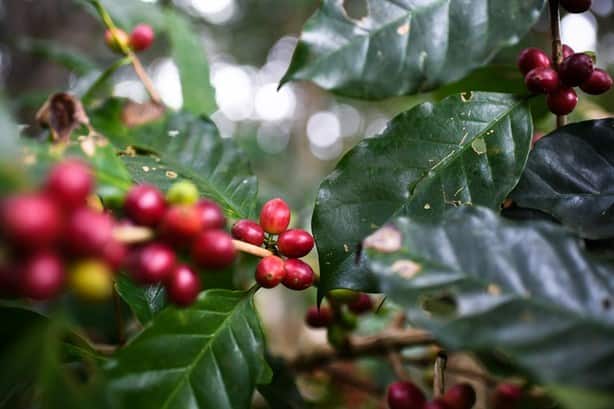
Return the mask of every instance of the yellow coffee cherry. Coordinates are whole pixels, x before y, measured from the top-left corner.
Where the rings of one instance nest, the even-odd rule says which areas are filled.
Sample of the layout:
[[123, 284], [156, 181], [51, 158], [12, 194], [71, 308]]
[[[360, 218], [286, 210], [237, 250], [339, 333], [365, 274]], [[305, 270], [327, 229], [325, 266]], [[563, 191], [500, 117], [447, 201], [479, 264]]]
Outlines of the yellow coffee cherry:
[[113, 273], [105, 263], [98, 260], [84, 260], [74, 263], [71, 267], [69, 273], [69, 287], [78, 297], [88, 301], [103, 301], [111, 297], [113, 290]]
[[199, 193], [197, 187], [191, 182], [187, 180], [183, 180], [175, 183], [171, 186], [167, 192], [166, 197], [167, 201], [171, 204], [182, 205], [190, 205], [194, 204], [198, 201], [199, 197]]

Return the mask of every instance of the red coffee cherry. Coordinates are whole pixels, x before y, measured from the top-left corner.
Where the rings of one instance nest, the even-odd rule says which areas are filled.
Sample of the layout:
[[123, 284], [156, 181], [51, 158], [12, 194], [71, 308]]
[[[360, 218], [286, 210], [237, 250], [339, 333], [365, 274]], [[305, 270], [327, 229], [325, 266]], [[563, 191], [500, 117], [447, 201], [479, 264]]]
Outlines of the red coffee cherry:
[[110, 50], [116, 53], [123, 53], [122, 48], [129, 48], [129, 36], [125, 31], [118, 28], [111, 30], [105, 30], [105, 42]]
[[39, 249], [47, 247], [57, 242], [62, 232], [62, 219], [60, 210], [53, 201], [46, 196], [39, 194], [23, 194], [10, 197], [5, 200], [0, 209], [1, 234], [15, 247], [22, 249]]
[[128, 250], [126, 246], [122, 243], [112, 238], [106, 245], [103, 249], [102, 253], [102, 257], [104, 261], [113, 271], [117, 271], [124, 265], [126, 258], [128, 254]]
[[89, 194], [93, 191], [94, 183], [94, 179], [90, 168], [84, 163], [79, 160], [65, 160], [52, 168], [48, 176], [44, 187], [46, 191], [53, 199], [66, 208], [72, 209], [86, 205], [86, 200]]
[[129, 43], [132, 49], [136, 51], [143, 51], [149, 48], [152, 44], [154, 40], [155, 36], [154, 30], [150, 25], [146, 24], [138, 24], [133, 30], [130, 36]]
[[517, 62], [518, 67], [522, 74], [525, 75], [530, 71], [536, 68], [541, 67], [550, 67], [551, 63], [549, 56], [543, 51], [539, 49], [535, 48], [525, 48], [519, 55]]
[[264, 241], [264, 231], [261, 226], [257, 223], [250, 220], [244, 219], [236, 222], [233, 226], [231, 232], [234, 238], [257, 246], [261, 246]]
[[589, 10], [592, 4], [592, 0], [561, 0], [560, 3], [562, 7], [566, 10], [571, 13], [582, 13]]
[[580, 88], [585, 92], [592, 95], [597, 95], [602, 94], [606, 92], [612, 88], [613, 82], [612, 78], [609, 73], [602, 69], [595, 69], [592, 74], [591, 77], [580, 85]]
[[284, 261], [280, 258], [276, 256], [267, 256], [260, 260], [257, 266], [255, 277], [258, 284], [265, 288], [272, 288], [278, 285], [283, 280], [286, 275], [286, 271], [284, 268]]
[[475, 405], [476, 401], [476, 394], [474, 388], [470, 384], [466, 383], [461, 383], [455, 385], [446, 391], [442, 399], [447, 404], [450, 409], [471, 409]]
[[315, 275], [311, 267], [306, 263], [297, 259], [287, 259], [284, 266], [286, 274], [282, 281], [285, 286], [290, 289], [300, 291], [309, 288], [313, 283], [315, 279]]
[[530, 92], [536, 94], [549, 94], [555, 92], [559, 87], [559, 77], [556, 71], [548, 67], [539, 67], [530, 71], [525, 78], [525, 85]]
[[314, 246], [314, 238], [307, 232], [300, 229], [291, 229], [285, 231], [279, 235], [277, 244], [280, 252], [284, 255], [291, 258], [299, 258], [308, 254]]
[[128, 268], [133, 279], [137, 282], [145, 285], [163, 282], [171, 274], [176, 263], [176, 255], [172, 248], [162, 243], [150, 243], [141, 248], [135, 249], [129, 257]]
[[493, 409], [515, 409], [522, 398], [523, 392], [522, 388], [518, 385], [510, 383], [503, 383], [498, 385], [494, 393], [493, 400]]
[[578, 86], [590, 78], [594, 70], [594, 66], [592, 58], [586, 54], [582, 53], [576, 53], [564, 59], [559, 68], [559, 77], [562, 83], [570, 87]]
[[305, 318], [307, 325], [313, 328], [323, 328], [327, 327], [333, 323], [333, 314], [332, 309], [326, 306], [323, 306], [318, 309], [317, 306], [311, 306], [307, 311]]
[[289, 224], [291, 215], [290, 208], [284, 200], [280, 198], [275, 198], [265, 203], [260, 214], [260, 224], [265, 231], [272, 234], [278, 234], [284, 232], [287, 228]]
[[23, 296], [36, 300], [47, 300], [57, 295], [62, 289], [65, 277], [65, 271], [62, 261], [59, 256], [54, 253], [48, 251], [44, 251], [33, 255], [27, 259], [18, 271], [19, 277], [20, 291]]
[[566, 44], [563, 44], [562, 47], [562, 51], [563, 59], [564, 59], [574, 54], [575, 52], [571, 47]]
[[193, 260], [201, 267], [209, 269], [222, 269], [228, 267], [233, 263], [236, 253], [231, 235], [222, 230], [209, 230], [202, 233], [197, 237], [192, 246], [191, 253]]
[[183, 307], [191, 305], [197, 298], [201, 290], [201, 284], [200, 279], [196, 273], [187, 265], [178, 265], [173, 269], [166, 282], [165, 286], [169, 300], [174, 304]]
[[360, 293], [358, 297], [354, 300], [348, 304], [349, 310], [358, 315], [363, 314], [372, 310], [373, 308], [373, 302], [370, 296], [364, 293]]
[[226, 220], [224, 214], [222, 210], [218, 204], [210, 200], [206, 199], [202, 199], [195, 205], [200, 214], [203, 226], [203, 230], [223, 229], [226, 224]]
[[441, 399], [433, 399], [435, 400], [426, 403], [423, 407], [423, 409], [451, 409], [449, 405], [444, 401]]
[[145, 184], [143, 184], [132, 187], [126, 196], [124, 206], [127, 216], [137, 224], [145, 226], [154, 227], [161, 221], [165, 213], [166, 205], [164, 196], [160, 190], [153, 186]]
[[547, 96], [547, 104], [551, 112], [557, 115], [566, 115], [572, 112], [575, 108], [577, 104], [578, 98], [576, 92], [571, 88], [562, 88], [557, 91]]
[[70, 254], [77, 256], [99, 256], [104, 254], [104, 250], [108, 243], [112, 240], [113, 228], [114, 224], [111, 216], [107, 214], [98, 212], [85, 207], [76, 210], [70, 217], [67, 224], [64, 241], [66, 248]]
[[412, 383], [408, 381], [398, 381], [389, 385], [387, 392], [387, 398], [389, 409], [423, 409], [426, 402], [424, 395], [420, 389]]
[[168, 243], [181, 245], [191, 243], [201, 231], [202, 227], [202, 220], [197, 209], [192, 206], [177, 205], [168, 208], [159, 226], [160, 236]]

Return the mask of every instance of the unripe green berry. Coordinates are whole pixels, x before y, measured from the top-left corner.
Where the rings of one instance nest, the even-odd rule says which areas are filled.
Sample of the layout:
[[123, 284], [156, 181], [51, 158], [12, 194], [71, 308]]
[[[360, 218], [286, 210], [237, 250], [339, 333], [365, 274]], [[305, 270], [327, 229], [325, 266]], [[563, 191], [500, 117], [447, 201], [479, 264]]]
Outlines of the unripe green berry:
[[346, 289], [335, 289], [329, 291], [327, 297], [333, 302], [343, 304], [347, 304], [353, 302], [359, 298], [360, 293], [352, 290]]
[[327, 339], [330, 345], [336, 349], [344, 349], [348, 347], [349, 343], [348, 335], [348, 331], [344, 328], [338, 325], [333, 325], [328, 328], [327, 333]]
[[194, 204], [198, 201], [199, 197], [199, 193], [197, 187], [191, 182], [187, 180], [182, 180], [175, 183], [171, 186], [167, 192], [166, 197], [167, 202], [171, 204], [190, 205]]

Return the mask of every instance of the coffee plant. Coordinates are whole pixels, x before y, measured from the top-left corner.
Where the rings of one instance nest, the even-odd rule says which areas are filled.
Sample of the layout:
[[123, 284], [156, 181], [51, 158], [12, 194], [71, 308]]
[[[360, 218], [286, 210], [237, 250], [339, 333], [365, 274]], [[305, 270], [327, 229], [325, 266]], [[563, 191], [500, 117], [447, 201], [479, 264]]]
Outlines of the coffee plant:
[[[0, 408], [180, 409], [353, 407], [403, 409], [614, 409], [614, 117], [566, 124], [581, 98], [608, 93], [613, 83], [594, 50], [574, 50], [560, 40], [560, 13], [581, 13], [590, 9], [592, 0], [368, 0], [364, 18], [350, 17], [343, 0], [323, 0], [306, 23], [280, 86], [301, 80], [343, 97], [371, 101], [429, 95], [389, 121], [384, 131], [364, 139], [346, 152], [312, 198], [311, 230], [305, 227], [282, 194], [263, 198], [245, 153], [232, 138], [223, 138], [209, 115], [215, 111], [206, 61], [188, 16], [167, 3], [154, 6], [157, 18], [134, 25], [105, 0], [78, 0], [100, 20], [99, 39], [117, 59], [79, 93], [52, 93], [33, 119], [44, 128], [38, 138], [27, 137], [4, 106], [0, 114], [0, 267], [1, 325]], [[281, 314], [279, 304], [254, 301], [274, 287], [307, 294], [310, 305], [300, 306], [306, 325], [323, 340], [316, 348], [300, 349], [301, 339], [284, 339], [291, 356], [278, 356], [267, 345], [261, 317]], [[140, 58], [167, 46], [179, 69], [184, 107], [177, 111], [167, 108]], [[553, 48], [546, 51], [530, 45], [518, 54], [511, 93], [505, 93], [511, 81], [487, 65], [495, 54], [520, 41], [542, 15], [548, 18]], [[147, 103], [109, 96], [107, 84], [114, 71], [129, 65], [148, 93]], [[536, 134], [533, 121], [548, 109], [556, 117], [556, 128], [546, 135]], [[326, 404], [315, 390], [324, 388], [343, 397], [348, 389], [368, 397]]]

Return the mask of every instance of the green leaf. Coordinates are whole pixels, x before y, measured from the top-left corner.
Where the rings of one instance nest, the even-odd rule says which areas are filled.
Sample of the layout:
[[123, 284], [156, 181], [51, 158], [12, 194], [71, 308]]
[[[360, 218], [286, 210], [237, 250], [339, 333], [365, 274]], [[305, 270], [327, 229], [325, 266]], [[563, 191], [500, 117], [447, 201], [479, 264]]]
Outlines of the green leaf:
[[18, 127], [11, 117], [4, 99], [0, 93], [0, 187], [0, 194], [3, 195], [7, 194], [23, 183], [22, 178], [23, 174], [22, 167], [18, 160], [20, 157], [19, 152], [20, 148]]
[[517, 187], [512, 193], [512, 199], [521, 207], [540, 210], [549, 214], [585, 238], [601, 239], [614, 237], [614, 118], [576, 123], [559, 129], [544, 137], [536, 144], [529, 157], [526, 170]]
[[183, 178], [191, 180], [198, 188], [201, 195], [211, 198], [220, 204], [228, 216], [234, 219], [255, 217], [257, 190], [257, 179], [252, 173], [246, 156], [235, 144], [232, 140], [221, 138], [215, 124], [203, 115], [198, 117], [186, 112], [171, 112], [161, 119], [140, 127], [128, 128], [121, 121], [122, 103], [117, 100], [111, 100], [91, 115], [93, 126], [120, 148], [125, 148], [128, 144], [139, 148], [135, 155], [123, 155], [124, 161], [135, 181], [151, 183], [166, 191], [171, 184]]
[[267, 361], [273, 371], [273, 377], [270, 384], [258, 386], [258, 390], [266, 400], [271, 409], [304, 409], [312, 407], [302, 397], [297, 387], [295, 380], [295, 375], [282, 358], [267, 355]]
[[381, 135], [361, 142], [344, 157], [320, 187], [311, 225], [317, 242], [321, 274], [320, 295], [333, 288], [349, 288], [366, 291], [377, 291], [377, 285], [355, 261], [354, 250], [361, 240], [393, 216], [406, 215], [419, 218], [437, 218], [449, 207], [465, 204], [475, 204], [497, 209], [518, 181], [527, 159], [532, 133], [532, 120], [525, 101], [504, 94], [482, 93], [469, 93], [449, 97], [437, 104], [425, 103], [395, 117]]
[[269, 382], [271, 374], [264, 358], [264, 338], [253, 302], [252, 293], [217, 290], [209, 290], [202, 293], [196, 303], [187, 309], [166, 308], [136, 337], [124, 348], [119, 351], [108, 367], [108, 373], [111, 378], [109, 396], [120, 407], [136, 409], [145, 408], [195, 408], [204, 409], [249, 408], [255, 384]]
[[359, 20], [350, 18], [345, 12], [342, 0], [324, 0], [320, 8], [307, 22], [289, 68], [281, 83], [293, 80], [309, 80], [328, 90], [347, 96], [368, 99], [379, 99], [433, 89], [440, 85], [458, 80], [474, 69], [488, 62], [501, 47], [516, 43], [538, 19], [546, 0], [421, 0], [367, 0], [369, 15]]
[[562, 388], [573, 387], [611, 393], [614, 383], [614, 343], [614, 316], [611, 311], [614, 300], [614, 265], [590, 257], [583, 247], [582, 242], [561, 226], [544, 222], [512, 222], [500, 217], [490, 210], [476, 206], [449, 210], [439, 222], [423, 222], [399, 217], [364, 241], [366, 262], [385, 295], [405, 308], [412, 323], [431, 332], [448, 349], [476, 352], [494, 352], [509, 359], [520, 369], [534, 376], [548, 387]]
[[116, 290], [123, 300], [128, 304], [135, 314], [141, 324], [145, 324], [151, 321], [155, 316], [159, 312], [165, 307], [165, 289], [160, 283], [152, 286], [138, 286], [124, 274], [118, 276], [115, 285]]
[[[149, 24], [157, 31], [166, 29], [164, 17], [159, 5], [154, 2], [144, 2], [140, 0], [99, 0], [107, 11], [112, 17], [117, 26], [125, 30], [129, 31], [135, 26], [140, 23], [145, 23]], [[92, 4], [92, 0], [73, 0], [87, 9], [93, 16], [98, 16]]]
[[167, 26], [173, 28], [168, 31], [170, 38], [173, 58], [178, 67], [182, 84], [183, 108], [195, 114], [211, 114], [216, 111], [215, 91], [210, 83], [209, 74], [209, 67], [201, 39], [197, 30], [190, 20], [179, 14], [172, 9], [168, 9], [166, 13]]

